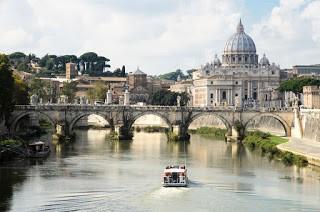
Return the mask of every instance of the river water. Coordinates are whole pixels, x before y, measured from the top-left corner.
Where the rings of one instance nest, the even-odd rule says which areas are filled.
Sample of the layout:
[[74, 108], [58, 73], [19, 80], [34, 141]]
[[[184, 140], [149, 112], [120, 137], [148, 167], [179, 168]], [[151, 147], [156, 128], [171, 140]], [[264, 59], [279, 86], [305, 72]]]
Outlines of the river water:
[[[262, 157], [258, 152], [251, 152], [242, 146], [232, 143], [204, 138], [198, 135], [192, 135], [190, 142], [184, 143], [176, 143], [168, 142], [164, 133], [135, 133], [133, 141], [129, 142], [116, 142], [106, 141], [105, 137], [107, 132], [103, 130], [90, 130], [88, 131], [77, 131], [77, 138], [75, 143], [65, 146], [52, 146], [53, 150], [49, 158], [42, 160], [23, 160], [0, 166], [0, 211], [16, 211], [20, 212], [37, 211], [182, 211], [320, 211], [320, 171], [314, 167], [301, 168], [287, 167], [276, 161], [269, 162], [267, 158]], [[187, 164], [190, 186], [186, 188], [161, 188], [160, 176], [165, 166], [169, 164], [182, 163], [186, 160]]]

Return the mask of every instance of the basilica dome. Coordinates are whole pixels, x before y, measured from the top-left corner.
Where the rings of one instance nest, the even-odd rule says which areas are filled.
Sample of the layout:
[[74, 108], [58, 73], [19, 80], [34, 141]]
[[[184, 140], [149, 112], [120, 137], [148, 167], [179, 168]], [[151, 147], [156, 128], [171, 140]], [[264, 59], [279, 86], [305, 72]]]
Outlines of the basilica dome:
[[229, 38], [229, 39], [226, 43], [224, 51], [224, 53], [232, 53], [236, 54], [243, 53], [256, 53], [256, 49], [255, 44], [251, 37], [244, 32], [244, 28], [242, 24], [241, 19], [240, 22], [237, 27], [237, 32]]
[[228, 65], [251, 65], [258, 64], [258, 55], [256, 55], [256, 47], [254, 42], [252, 38], [244, 32], [244, 27], [241, 21], [241, 19], [238, 25], [236, 33], [232, 35], [226, 43], [224, 50], [223, 59], [223, 64]]

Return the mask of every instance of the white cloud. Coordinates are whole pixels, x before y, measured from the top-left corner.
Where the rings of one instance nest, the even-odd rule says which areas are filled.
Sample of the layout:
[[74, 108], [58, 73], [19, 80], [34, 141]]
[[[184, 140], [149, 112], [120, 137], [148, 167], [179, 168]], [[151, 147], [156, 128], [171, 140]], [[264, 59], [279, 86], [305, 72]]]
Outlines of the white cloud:
[[281, 64], [282, 67], [290, 67], [297, 64], [319, 63], [319, 59], [320, 53], [319, 49], [320, 43], [319, 36], [320, 24], [318, 12], [320, 8], [319, 1], [297, 0], [281, 0], [279, 6], [274, 7], [269, 17], [266, 18], [261, 22], [253, 26], [252, 34], [261, 53], [266, 52], [271, 59], [277, 63]]
[[[157, 74], [172, 71], [178, 68], [184, 69], [198, 67], [202, 64], [213, 59], [215, 53], [221, 55], [226, 41], [234, 32], [238, 21], [242, 13], [242, 0], [133, 0], [127, 1], [112, 0], [0, 0], [0, 50], [8, 53], [16, 51], [32, 52], [41, 56], [47, 53], [58, 54], [80, 54], [86, 51], [93, 51], [110, 58], [113, 68], [125, 64], [130, 72], [138, 66], [144, 71], [150, 74]], [[271, 59], [283, 65], [293, 65], [298, 61], [302, 63], [314, 62], [319, 55], [314, 46], [319, 44], [320, 39], [319, 34], [319, 17], [315, 8], [319, 8], [319, 2], [299, 0], [282, 0], [279, 5], [273, 9], [269, 17], [264, 18], [262, 22], [256, 24], [250, 33], [256, 42], [259, 53], [267, 52]], [[300, 55], [307, 55], [311, 58], [305, 58]], [[301, 56], [303, 60], [295, 60]], [[247, 25], [245, 29], [251, 29]]]

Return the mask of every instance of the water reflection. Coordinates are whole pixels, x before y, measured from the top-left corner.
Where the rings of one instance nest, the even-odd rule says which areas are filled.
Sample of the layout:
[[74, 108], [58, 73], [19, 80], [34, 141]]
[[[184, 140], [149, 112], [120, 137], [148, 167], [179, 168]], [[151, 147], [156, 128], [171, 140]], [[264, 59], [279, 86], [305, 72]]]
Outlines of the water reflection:
[[[74, 210], [85, 211], [169, 211], [176, 211], [180, 210], [189, 211], [255, 211], [258, 207], [266, 211], [303, 210], [307, 211], [320, 210], [319, 169], [314, 167], [301, 168], [291, 167], [286, 167], [278, 161], [270, 161], [256, 152], [250, 152], [241, 144], [209, 139], [193, 134], [190, 142], [168, 142], [165, 133], [135, 133], [132, 141], [111, 141], [107, 139], [108, 132], [104, 130], [89, 130], [77, 132], [76, 142], [68, 145], [59, 145], [54, 148], [50, 157], [42, 161], [26, 161], [19, 165], [1, 166], [0, 179], [1, 186], [0, 197], [0, 211], [39, 211], [43, 210], [60, 211]], [[189, 188], [179, 189], [165, 189], [161, 187], [160, 176], [163, 169], [167, 164], [182, 163], [186, 160], [191, 182]]]

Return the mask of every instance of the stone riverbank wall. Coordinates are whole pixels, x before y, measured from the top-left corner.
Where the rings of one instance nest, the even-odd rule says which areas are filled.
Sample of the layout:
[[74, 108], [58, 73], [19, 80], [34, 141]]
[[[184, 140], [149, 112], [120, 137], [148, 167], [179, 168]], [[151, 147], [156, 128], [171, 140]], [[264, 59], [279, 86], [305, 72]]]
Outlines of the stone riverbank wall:
[[301, 129], [302, 139], [316, 141], [316, 142], [320, 142], [320, 109], [301, 109], [300, 114], [301, 125]]

